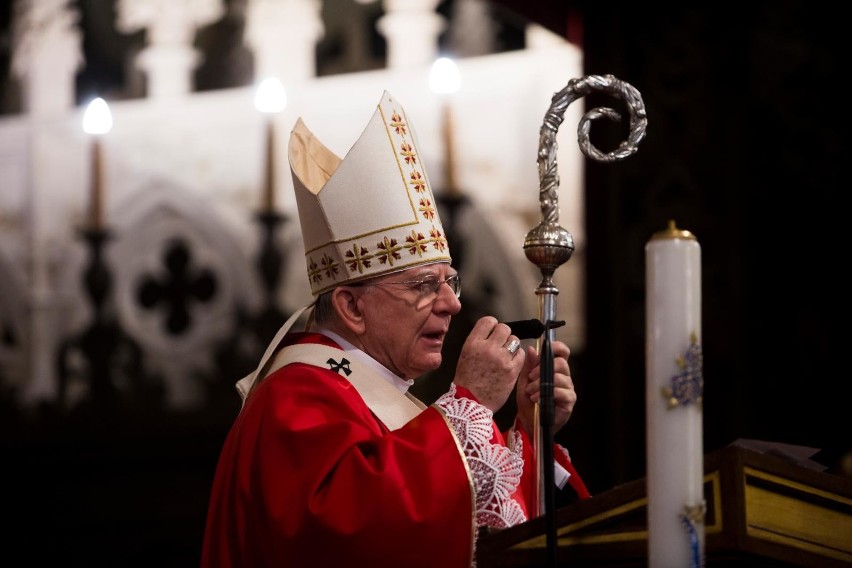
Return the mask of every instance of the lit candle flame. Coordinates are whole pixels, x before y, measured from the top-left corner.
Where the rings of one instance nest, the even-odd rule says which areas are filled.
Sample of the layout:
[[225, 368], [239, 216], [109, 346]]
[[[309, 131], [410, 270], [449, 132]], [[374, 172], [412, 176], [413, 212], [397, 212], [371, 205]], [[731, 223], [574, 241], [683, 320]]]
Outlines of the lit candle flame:
[[430, 89], [434, 92], [440, 94], [450, 94], [459, 90], [461, 86], [461, 77], [457, 65], [452, 59], [445, 57], [441, 57], [434, 62], [430, 71], [429, 82]]
[[255, 106], [260, 112], [269, 113], [277, 113], [281, 111], [286, 107], [287, 101], [287, 96], [283, 85], [280, 80], [274, 77], [270, 77], [263, 80], [259, 85], [255, 94]]
[[87, 107], [83, 117], [83, 131], [89, 134], [98, 135], [107, 133], [112, 128], [113, 122], [112, 116], [109, 107], [103, 98], [98, 97], [91, 101]]

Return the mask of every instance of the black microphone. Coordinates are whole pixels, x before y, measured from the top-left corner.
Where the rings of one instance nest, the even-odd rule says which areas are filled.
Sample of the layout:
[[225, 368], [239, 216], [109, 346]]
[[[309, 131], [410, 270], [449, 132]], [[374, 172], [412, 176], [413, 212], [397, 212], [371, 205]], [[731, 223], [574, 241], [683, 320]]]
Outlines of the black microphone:
[[509, 322], [502, 322], [510, 327], [512, 334], [522, 340], [529, 339], [534, 339], [540, 337], [547, 328], [555, 328], [563, 326], [566, 322], [562, 320], [558, 321], [551, 321], [547, 326], [538, 319], [528, 319]]

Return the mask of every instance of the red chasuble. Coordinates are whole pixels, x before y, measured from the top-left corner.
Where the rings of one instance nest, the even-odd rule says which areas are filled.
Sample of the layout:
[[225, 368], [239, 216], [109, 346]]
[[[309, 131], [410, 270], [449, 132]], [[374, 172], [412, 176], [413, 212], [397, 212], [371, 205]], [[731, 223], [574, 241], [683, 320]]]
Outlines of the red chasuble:
[[[474, 497], [470, 474], [457, 439], [441, 411], [431, 406], [398, 430], [391, 431], [374, 416], [343, 373], [302, 363], [292, 363], [270, 374], [248, 397], [226, 440], [214, 478], [202, 554], [202, 567], [293, 567], [388, 566], [414, 568], [470, 568], [473, 559], [476, 528]], [[318, 334], [295, 334], [287, 337], [292, 342], [337, 345]]]
[[[225, 442], [213, 484], [202, 555], [202, 567], [329, 566], [368, 566], [469, 568], [473, 563], [477, 525], [502, 528], [526, 521], [535, 494], [536, 468], [531, 442], [521, 430], [499, 433], [491, 412], [479, 404], [468, 390], [454, 386], [431, 407], [423, 410], [357, 361], [347, 361], [338, 346], [323, 335], [302, 333], [287, 336], [280, 364], [248, 397]], [[581, 499], [590, 496], [563, 449], [557, 445], [554, 458], [571, 474], [568, 480]]]

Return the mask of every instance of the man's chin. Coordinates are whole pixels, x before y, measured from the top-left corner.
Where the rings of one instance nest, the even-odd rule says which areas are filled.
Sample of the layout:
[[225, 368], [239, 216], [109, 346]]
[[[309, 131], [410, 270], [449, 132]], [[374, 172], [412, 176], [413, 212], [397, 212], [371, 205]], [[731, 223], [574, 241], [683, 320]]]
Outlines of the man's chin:
[[440, 353], [436, 354], [432, 354], [425, 357], [422, 361], [422, 365], [419, 365], [421, 372], [416, 376], [421, 376], [429, 372], [437, 370], [440, 366], [442, 362], [442, 357]]

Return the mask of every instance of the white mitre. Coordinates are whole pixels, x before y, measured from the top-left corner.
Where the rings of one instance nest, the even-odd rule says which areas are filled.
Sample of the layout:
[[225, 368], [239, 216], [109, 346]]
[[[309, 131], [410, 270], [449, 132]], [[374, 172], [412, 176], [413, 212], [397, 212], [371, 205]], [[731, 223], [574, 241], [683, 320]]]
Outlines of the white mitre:
[[312, 293], [315, 297], [337, 286], [425, 264], [451, 260], [446, 239], [429, 182], [417, 148], [415, 133], [401, 105], [385, 91], [376, 111], [357, 141], [342, 160], [322, 144], [299, 118], [292, 131], [289, 144], [289, 158], [305, 250], [306, 265]]

